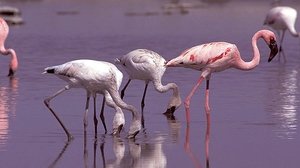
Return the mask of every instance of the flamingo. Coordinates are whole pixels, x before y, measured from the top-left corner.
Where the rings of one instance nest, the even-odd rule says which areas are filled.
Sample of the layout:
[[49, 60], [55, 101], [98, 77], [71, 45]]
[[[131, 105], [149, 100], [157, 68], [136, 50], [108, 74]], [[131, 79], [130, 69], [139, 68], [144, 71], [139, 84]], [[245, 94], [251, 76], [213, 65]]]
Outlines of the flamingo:
[[280, 57], [280, 53], [282, 52], [284, 59], [285, 62], [286, 60], [282, 47], [285, 31], [288, 30], [291, 34], [291, 35], [295, 37], [299, 37], [299, 33], [297, 32], [295, 28], [295, 24], [297, 16], [297, 12], [294, 8], [286, 6], [279, 6], [271, 9], [268, 12], [264, 22], [264, 25], [267, 25], [271, 27], [275, 30], [276, 30], [280, 38], [279, 49], [279, 59]]
[[241, 57], [237, 47], [233, 44], [225, 42], [213, 42], [196, 46], [186, 50], [179, 56], [167, 62], [166, 65], [168, 67], [182, 67], [189, 68], [201, 71], [200, 77], [197, 83], [187, 97], [184, 102], [186, 110], [187, 124], [190, 120], [190, 101], [196, 90], [200, 85], [205, 78], [206, 80], [205, 105], [206, 115], [208, 120], [210, 114], [209, 99], [209, 84], [210, 78], [212, 73], [222, 71], [229, 68], [234, 68], [242, 70], [250, 70], [254, 68], [259, 64], [260, 58], [260, 53], [257, 46], [257, 39], [263, 38], [271, 50], [270, 55], [268, 61], [269, 62], [274, 58], [278, 51], [275, 34], [268, 30], [258, 30], [252, 38], [253, 55], [253, 59], [249, 62], [245, 62]]
[[9, 72], [7, 76], [11, 77], [12, 75], [13, 77], [18, 67], [18, 61], [16, 53], [13, 49], [10, 48], [8, 49], [5, 48], [4, 44], [9, 32], [9, 28], [6, 22], [3, 18], [0, 17], [0, 53], [3, 55], [10, 55], [11, 57], [11, 59], [9, 65]]
[[179, 91], [178, 86], [174, 83], [169, 83], [166, 85], [162, 85], [161, 79], [166, 69], [165, 65], [166, 61], [163, 57], [156, 53], [156, 52], [145, 49], [136, 49], [123, 56], [120, 58], [116, 59], [116, 63], [121, 65], [125, 70], [129, 76], [128, 81], [124, 87], [121, 92], [121, 98], [124, 98], [125, 91], [132, 79], [136, 79], [145, 81], [145, 86], [141, 102], [142, 114], [142, 126], [144, 122], [143, 114], [143, 110], [145, 105], [145, 98], [148, 85], [150, 81], [154, 84], [155, 89], [159, 92], [162, 93], [166, 92], [171, 89], [173, 90], [173, 94], [170, 99], [165, 114], [171, 114], [181, 105], [181, 100]]
[[[50, 101], [57, 96], [67, 90], [74, 88], [81, 88], [85, 89], [87, 93], [85, 110], [84, 117], [84, 128], [88, 127], [87, 126], [87, 116], [89, 105], [89, 99], [92, 94], [94, 101], [94, 121], [97, 126], [96, 111], [96, 95], [100, 94], [104, 95], [105, 99], [108, 105], [117, 109], [116, 110], [118, 115], [115, 115], [113, 124], [114, 129], [118, 130], [115, 124], [119, 124], [121, 127], [124, 123], [122, 111], [119, 110], [116, 106], [121, 108], [126, 109], [131, 111], [133, 115], [133, 119], [129, 131], [128, 138], [134, 138], [137, 134], [141, 128], [141, 123], [139, 118], [139, 114], [135, 107], [126, 103], [122, 101], [118, 92], [118, 89], [122, 81], [123, 75], [116, 67], [117, 66], [107, 62], [83, 59], [81, 60], [75, 60], [59, 65], [45, 68], [44, 73], [54, 74], [61, 79], [69, 83], [63, 88], [44, 100], [45, 105], [52, 113], [58, 121], [64, 130], [68, 138], [68, 141], [72, 139], [72, 136], [62, 122], [54, 111], [50, 106]], [[95, 133], [97, 133], [96, 126], [95, 127]]]

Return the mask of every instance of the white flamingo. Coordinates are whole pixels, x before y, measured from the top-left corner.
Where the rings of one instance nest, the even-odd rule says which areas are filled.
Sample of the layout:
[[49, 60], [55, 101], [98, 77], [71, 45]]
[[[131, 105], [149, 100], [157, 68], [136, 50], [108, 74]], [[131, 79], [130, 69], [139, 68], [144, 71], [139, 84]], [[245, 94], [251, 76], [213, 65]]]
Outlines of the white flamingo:
[[241, 58], [240, 54], [236, 45], [230, 43], [224, 42], [215, 42], [199, 45], [186, 50], [179, 56], [167, 62], [167, 67], [182, 67], [189, 68], [201, 71], [200, 77], [197, 83], [187, 97], [185, 101], [187, 124], [191, 120], [189, 119], [190, 113], [189, 109], [190, 107], [190, 101], [196, 90], [200, 85], [205, 78], [206, 80], [206, 91], [205, 102], [206, 116], [208, 119], [210, 114], [209, 99], [209, 82], [211, 74], [215, 72], [219, 72], [225, 70], [229, 68], [234, 68], [242, 70], [250, 70], [254, 68], [259, 64], [260, 60], [260, 54], [257, 45], [257, 40], [260, 38], [264, 39], [271, 51], [268, 61], [270, 62], [275, 56], [277, 54], [278, 50], [274, 33], [268, 30], [260, 30], [253, 35], [252, 40], [253, 54], [253, 58], [250, 62], [246, 62]]
[[[58, 121], [64, 130], [69, 140], [71, 140], [72, 136], [59, 118], [54, 111], [50, 106], [50, 100], [51, 100], [63, 92], [72, 88], [82, 88], [87, 91], [87, 95], [84, 118], [84, 129], [87, 125], [87, 116], [89, 105], [89, 101], [91, 94], [94, 99], [94, 119], [95, 125], [97, 125], [96, 112], [96, 94], [103, 94], [108, 103], [107, 104], [116, 108], [115, 103], [118, 107], [129, 110], [133, 113], [133, 119], [129, 131], [128, 138], [134, 138], [141, 128], [141, 124], [138, 112], [134, 106], [126, 104], [120, 97], [118, 92], [118, 88], [121, 83], [123, 75], [113, 64], [106, 62], [102, 61], [86, 60], [74, 60], [61, 65], [53, 66], [45, 68], [45, 73], [49, 73], [55, 75], [68, 83], [65, 87], [43, 101], [45, 104], [55, 117]], [[122, 111], [116, 109], [117, 113], [114, 120], [114, 124], [120, 124], [118, 126], [124, 124], [123, 116]], [[119, 129], [114, 125], [113, 125], [114, 129]], [[95, 126], [95, 134], [97, 130]]]
[[116, 63], [121, 65], [125, 70], [129, 76], [128, 81], [124, 87], [121, 92], [121, 98], [124, 98], [125, 91], [131, 80], [136, 79], [145, 81], [145, 86], [141, 102], [142, 114], [142, 125], [144, 122], [143, 111], [145, 104], [145, 98], [147, 89], [149, 82], [153, 83], [155, 88], [158, 92], [162, 93], [166, 92], [171, 89], [173, 90], [173, 94], [170, 99], [165, 114], [171, 114], [181, 105], [181, 100], [179, 91], [178, 86], [174, 83], [169, 83], [166, 85], [162, 85], [161, 80], [162, 76], [163, 76], [166, 69], [165, 65], [166, 61], [163, 57], [156, 53], [156, 52], [145, 49], [136, 49], [116, 60]]
[[16, 53], [13, 49], [10, 48], [8, 49], [5, 48], [4, 44], [9, 32], [9, 28], [6, 22], [3, 18], [0, 17], [0, 54], [6, 55], [10, 55], [11, 57], [10, 63], [9, 66], [9, 72], [7, 76], [14, 76], [15, 73], [18, 67], [18, 61]]
[[297, 12], [294, 8], [286, 6], [280, 6], [270, 9], [268, 12], [264, 22], [264, 25], [267, 25], [271, 27], [275, 30], [276, 30], [280, 38], [279, 49], [279, 57], [281, 52], [282, 52], [284, 59], [285, 62], [286, 60], [282, 47], [283, 39], [284, 39], [285, 31], [288, 30], [291, 34], [291, 35], [295, 37], [299, 37], [299, 33], [297, 32], [295, 28], [295, 24], [297, 17]]

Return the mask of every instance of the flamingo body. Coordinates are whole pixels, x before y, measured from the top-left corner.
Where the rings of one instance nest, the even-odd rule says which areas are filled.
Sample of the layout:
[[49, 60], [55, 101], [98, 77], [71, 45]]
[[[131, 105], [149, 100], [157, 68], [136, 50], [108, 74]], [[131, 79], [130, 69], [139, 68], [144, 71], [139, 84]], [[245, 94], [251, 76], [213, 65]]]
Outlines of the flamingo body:
[[269, 10], [265, 19], [264, 24], [268, 25], [269, 26], [278, 31], [279, 30], [283, 31], [288, 30], [289, 30], [292, 35], [298, 37], [299, 35], [296, 30], [295, 28], [295, 24], [297, 17], [297, 11], [293, 8], [286, 6], [277, 6], [279, 7], [275, 7]]
[[122, 90], [121, 95], [123, 98], [125, 90], [129, 83], [133, 79], [141, 80], [145, 81], [145, 88], [144, 93], [141, 104], [143, 112], [144, 102], [145, 96], [147, 88], [149, 82], [153, 83], [155, 88], [158, 92], [162, 93], [166, 92], [171, 89], [173, 90], [173, 94], [170, 99], [168, 105], [166, 113], [172, 113], [181, 105], [181, 100], [179, 91], [178, 86], [174, 83], [169, 83], [166, 85], [162, 85], [161, 80], [166, 70], [165, 64], [166, 60], [161, 56], [157, 53], [153, 51], [145, 49], [136, 49], [121, 57], [116, 62], [122, 66], [129, 76], [128, 82]]
[[0, 54], [6, 55], [10, 55], [11, 57], [9, 65], [9, 72], [7, 76], [14, 76], [14, 75], [18, 68], [18, 61], [16, 53], [13, 49], [10, 48], [8, 49], [5, 48], [5, 41], [7, 37], [9, 32], [9, 28], [6, 22], [3, 18], [0, 17]]
[[135, 136], [140, 129], [140, 121], [137, 116], [138, 116], [138, 112], [133, 106], [129, 105], [122, 101], [119, 95], [118, 90], [120, 85], [122, 81], [123, 75], [113, 64], [106, 62], [102, 61], [86, 60], [74, 60], [61, 65], [53, 66], [45, 68], [45, 73], [53, 74], [66, 81], [69, 84], [61, 90], [56, 93], [45, 100], [46, 105], [54, 115], [60, 123], [69, 138], [72, 136], [70, 134], [56, 115], [49, 105], [49, 101], [64, 91], [73, 88], [84, 88], [87, 92], [87, 98], [85, 115], [84, 120], [84, 125], [87, 126], [87, 116], [89, 97], [92, 95], [94, 98], [94, 115], [96, 106], [95, 104], [96, 94], [103, 94], [108, 105], [115, 108], [117, 112], [114, 121], [114, 128], [116, 124], [124, 124], [124, 117], [120, 107], [128, 110], [132, 111], [133, 115], [133, 121], [130, 127], [129, 136]]
[[189, 122], [189, 111], [190, 101], [193, 95], [204, 79], [207, 81], [206, 86], [206, 92], [205, 107], [207, 114], [207, 118], [209, 118], [209, 113], [210, 109], [209, 104], [209, 82], [211, 73], [218, 72], [225, 70], [229, 68], [236, 68], [242, 70], [250, 70], [254, 68], [259, 64], [260, 60], [260, 54], [257, 45], [257, 41], [260, 37], [265, 41], [271, 50], [271, 52], [268, 60], [269, 62], [274, 58], [278, 51], [276, 41], [276, 37], [272, 31], [266, 30], [261, 30], [256, 32], [252, 38], [253, 58], [250, 62], [246, 62], [241, 59], [240, 53], [236, 45], [225, 42], [215, 42], [199, 45], [186, 50], [182, 54], [166, 63], [166, 66], [171, 67], [182, 67], [189, 68], [201, 71], [201, 75], [199, 80], [185, 100], [186, 114], [188, 124]]
[[277, 33], [280, 37], [279, 50], [279, 54], [282, 53], [284, 57], [284, 61], [286, 61], [286, 59], [282, 48], [283, 38], [284, 40], [285, 31], [288, 30], [291, 34], [291, 35], [295, 37], [299, 37], [299, 33], [296, 31], [295, 26], [296, 21], [297, 17], [297, 12], [294, 8], [286, 6], [280, 6], [270, 9], [268, 12], [264, 22], [264, 25], [267, 25], [273, 28]]
[[233, 53], [238, 53], [237, 47], [233, 44], [228, 43], [224, 42], [211, 42], [213, 43], [209, 43], [201, 45], [196, 46], [186, 50], [180, 56], [175, 59], [172, 60], [167, 63], [168, 66], [173, 66], [171, 62], [176, 62], [180, 60], [181, 63], [180, 63], [175, 66], [181, 66], [187, 68], [189, 68], [202, 71], [204, 69], [209, 69], [213, 72], [217, 72], [222, 71], [233, 66], [234, 59], [237, 59], [235, 54]]

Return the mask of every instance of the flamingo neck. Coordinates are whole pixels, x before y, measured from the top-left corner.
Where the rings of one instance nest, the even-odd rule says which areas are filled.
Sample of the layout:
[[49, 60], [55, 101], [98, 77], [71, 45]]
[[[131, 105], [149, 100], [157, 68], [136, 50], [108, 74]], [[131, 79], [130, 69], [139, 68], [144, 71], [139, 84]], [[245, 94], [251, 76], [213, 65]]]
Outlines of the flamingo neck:
[[168, 83], [167, 85], [163, 85], [162, 86], [161, 81], [153, 81], [155, 89], [159, 92], [162, 93], [166, 92], [171, 89], [173, 90], [173, 94], [170, 99], [168, 104], [168, 108], [174, 107], [173, 106], [177, 108], [181, 103], [181, 100], [179, 91], [178, 86], [174, 83]]
[[259, 50], [257, 46], [257, 40], [262, 37], [262, 32], [260, 31], [255, 34], [254, 35], [252, 38], [252, 43], [253, 57], [251, 61], [249, 62], [247, 62], [243, 60], [240, 58], [239, 62], [238, 60], [237, 68], [243, 70], [250, 70], [254, 68], [259, 64], [260, 60], [260, 54]]
[[6, 49], [3, 47], [0, 49], [0, 53], [4, 55], [10, 55], [11, 57], [9, 67], [9, 72], [8, 76], [10, 76], [14, 75], [14, 74], [18, 67], [18, 61], [16, 53], [13, 49]]

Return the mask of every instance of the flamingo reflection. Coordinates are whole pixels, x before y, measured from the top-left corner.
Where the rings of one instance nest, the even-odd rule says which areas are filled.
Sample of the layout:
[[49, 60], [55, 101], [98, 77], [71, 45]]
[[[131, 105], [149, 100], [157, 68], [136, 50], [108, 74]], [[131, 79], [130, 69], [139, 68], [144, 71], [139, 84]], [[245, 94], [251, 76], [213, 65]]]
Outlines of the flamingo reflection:
[[[194, 167], [201, 168], [201, 164], [200, 162], [195, 155], [195, 154], [192, 150], [190, 143], [190, 127], [188, 124], [186, 127], [186, 133], [184, 147], [185, 151], [191, 159], [193, 161]], [[210, 115], [207, 115], [207, 124], [206, 128], [205, 143], [205, 150], [206, 164], [206, 168], [208, 168], [210, 167], [209, 156], [209, 151], [210, 133]]]
[[69, 142], [66, 142], [61, 150], [57, 156], [48, 167], [48, 168], [52, 168], [56, 167], [56, 166], [59, 161], [59, 159], [60, 161], [62, 157], [66, 151], [71, 142], [72, 141], [67, 141]]
[[10, 77], [8, 86], [0, 84], [0, 150], [5, 146], [9, 137], [9, 133], [8, 135], [9, 129], [9, 118], [16, 115], [16, 100], [18, 93], [18, 78], [16, 77]]
[[278, 73], [274, 76], [278, 76], [277, 81], [268, 81], [271, 83], [269, 91], [272, 91], [265, 95], [268, 95], [268, 102], [272, 102], [272, 104], [268, 106], [267, 110], [271, 112], [271, 119], [275, 121], [280, 126], [275, 131], [278, 137], [288, 139], [293, 139], [296, 133], [298, 123], [297, 122], [297, 111], [299, 111], [299, 104], [300, 100], [298, 94], [299, 96], [299, 87], [298, 89], [299, 83], [298, 84], [299, 71], [293, 68], [289, 69], [285, 65], [279, 66]]
[[160, 136], [156, 137], [154, 142], [142, 144], [135, 142], [135, 140], [131, 139], [128, 140], [128, 147], [129, 151], [126, 152], [125, 146], [126, 146], [124, 141], [120, 138], [115, 136], [114, 138], [113, 136], [113, 151], [115, 155], [115, 159], [106, 160], [104, 150], [104, 142], [102, 145], [101, 152], [103, 160], [104, 167], [108, 168], [123, 167], [140, 168], [138, 167], [149, 168], [163, 168], [167, 166], [167, 160], [162, 147], [164, 137]]

